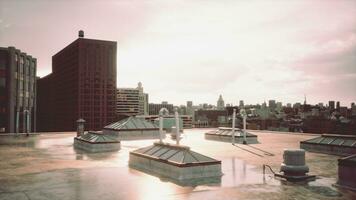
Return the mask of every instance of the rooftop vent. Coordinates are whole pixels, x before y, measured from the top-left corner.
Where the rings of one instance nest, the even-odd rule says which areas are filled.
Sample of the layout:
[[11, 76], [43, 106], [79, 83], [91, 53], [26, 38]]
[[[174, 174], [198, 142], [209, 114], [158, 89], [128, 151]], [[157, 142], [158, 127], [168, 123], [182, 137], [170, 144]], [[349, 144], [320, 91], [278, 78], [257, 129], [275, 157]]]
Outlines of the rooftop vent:
[[84, 31], [82, 30], [81, 29], [78, 33], [78, 35], [80, 38], [84, 38]]

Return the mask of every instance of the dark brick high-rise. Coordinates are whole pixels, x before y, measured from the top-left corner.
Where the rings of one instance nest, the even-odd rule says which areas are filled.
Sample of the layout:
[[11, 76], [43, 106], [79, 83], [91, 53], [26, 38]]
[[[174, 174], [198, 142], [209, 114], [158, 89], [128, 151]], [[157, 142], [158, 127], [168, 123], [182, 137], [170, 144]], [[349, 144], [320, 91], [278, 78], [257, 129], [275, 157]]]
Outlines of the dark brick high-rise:
[[2, 46], [0, 49], [0, 133], [4, 133], [34, 132], [36, 131], [35, 120], [36, 122], [36, 75], [37, 59], [13, 47], [3, 48]]
[[41, 131], [71, 131], [76, 130], [76, 120], [82, 118], [86, 120], [85, 126], [87, 130], [100, 130], [106, 125], [115, 120], [116, 86], [116, 61], [117, 43], [112, 41], [108, 41], [89, 39], [83, 38], [84, 34], [80, 31], [79, 38], [52, 57], [52, 73], [38, 81], [38, 129]]

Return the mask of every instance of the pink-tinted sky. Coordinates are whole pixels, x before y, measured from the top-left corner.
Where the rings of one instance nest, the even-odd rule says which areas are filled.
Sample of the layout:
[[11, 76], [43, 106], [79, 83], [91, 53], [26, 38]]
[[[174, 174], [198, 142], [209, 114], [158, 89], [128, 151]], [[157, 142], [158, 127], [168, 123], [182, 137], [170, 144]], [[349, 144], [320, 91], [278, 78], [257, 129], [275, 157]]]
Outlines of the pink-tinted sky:
[[135, 87], [140, 80], [150, 96], [150, 102], [158, 102], [165, 100], [177, 104], [184, 104], [187, 99], [199, 104], [204, 102], [216, 104], [219, 94], [223, 95], [226, 103], [238, 103], [242, 98], [247, 103], [260, 103], [271, 98], [284, 102], [303, 102], [305, 93], [310, 103], [325, 102], [329, 100], [340, 100], [341, 104], [349, 106], [351, 102], [356, 102], [356, 0], [332, 0], [282, 1], [274, 0], [268, 1], [188, 0], [170, 1], [160, 0], [143, 1], [121, 0], [90, 1], [10, 0], [0, 0], [0, 46], [14, 46], [38, 58], [38, 75], [43, 76], [51, 72], [51, 56], [76, 39], [78, 30], [83, 28], [86, 37], [118, 41], [118, 87]]

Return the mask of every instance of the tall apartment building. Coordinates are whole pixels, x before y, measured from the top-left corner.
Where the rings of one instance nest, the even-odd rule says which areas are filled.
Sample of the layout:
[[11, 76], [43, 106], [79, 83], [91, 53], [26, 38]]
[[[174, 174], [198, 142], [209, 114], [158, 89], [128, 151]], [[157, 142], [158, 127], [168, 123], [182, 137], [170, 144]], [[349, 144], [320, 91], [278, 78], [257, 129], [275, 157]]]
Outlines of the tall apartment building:
[[148, 115], [148, 94], [144, 93], [143, 90], [142, 84], [143, 83], [139, 82], [137, 88], [118, 88], [117, 91], [116, 113], [119, 118], [124, 118], [128, 116], [137, 115]]
[[52, 73], [38, 81], [38, 98], [41, 103], [38, 107], [38, 116], [39, 114], [38, 126], [41, 131], [71, 131], [76, 130], [76, 120], [82, 118], [86, 121], [85, 128], [88, 130], [100, 130], [106, 125], [115, 120], [116, 95], [116, 67], [117, 43], [113, 41], [108, 41], [84, 38], [84, 31], [79, 31], [79, 38], [60, 51], [52, 57]]
[[149, 113], [148, 109], [149, 109], [148, 103], [149, 99], [149, 97], [147, 93], [144, 93], [143, 89], [142, 84], [143, 83], [139, 82], [137, 88], [139, 91], [139, 113], [142, 115], [148, 115]]
[[139, 96], [139, 90], [134, 88], [119, 88], [118, 87], [117, 92], [117, 93], [116, 114], [121, 118], [128, 116], [137, 115], [141, 114], [140, 113], [139, 105], [140, 101]]
[[160, 104], [156, 104], [152, 103], [149, 104], [149, 115], [158, 115], [161, 108], [166, 108], [169, 112], [171, 114], [175, 113], [173, 111], [173, 104], [167, 104], [169, 103], [164, 101]]
[[194, 111], [193, 102], [191, 101], [187, 101], [186, 107], [187, 111], [187, 115], [194, 116]]
[[0, 48], [0, 133], [36, 132], [36, 74], [37, 62], [35, 58], [13, 47], [9, 47], [7, 48]]

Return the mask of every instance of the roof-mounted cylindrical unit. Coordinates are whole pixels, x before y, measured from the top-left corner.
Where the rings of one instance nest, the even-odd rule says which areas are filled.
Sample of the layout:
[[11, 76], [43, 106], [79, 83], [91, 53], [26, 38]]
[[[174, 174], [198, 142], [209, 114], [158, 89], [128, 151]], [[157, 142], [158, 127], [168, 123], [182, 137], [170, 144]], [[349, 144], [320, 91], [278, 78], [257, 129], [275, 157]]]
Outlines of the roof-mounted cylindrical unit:
[[83, 38], [84, 38], [84, 31], [83, 30], [79, 30], [78, 35], [78, 37]]

